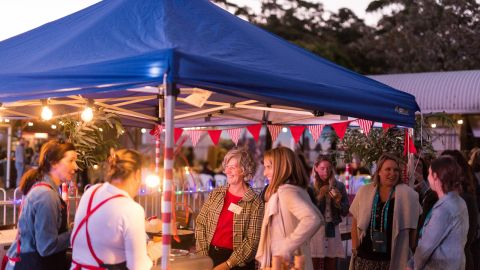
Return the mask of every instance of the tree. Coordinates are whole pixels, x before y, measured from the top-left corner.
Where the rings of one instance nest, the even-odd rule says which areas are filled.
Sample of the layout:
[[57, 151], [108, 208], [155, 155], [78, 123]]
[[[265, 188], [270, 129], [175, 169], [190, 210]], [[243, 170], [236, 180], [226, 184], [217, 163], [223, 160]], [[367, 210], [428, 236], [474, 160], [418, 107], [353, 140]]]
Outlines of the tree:
[[375, 12], [393, 10], [392, 14], [385, 13], [379, 22], [376, 31], [372, 32], [355, 42], [355, 50], [365, 53], [365, 57], [371, 66], [366, 72], [370, 74], [439, 71], [474, 69], [480, 68], [480, 57], [477, 49], [480, 45], [480, 8], [475, 0], [377, 0], [370, 3], [366, 11]]

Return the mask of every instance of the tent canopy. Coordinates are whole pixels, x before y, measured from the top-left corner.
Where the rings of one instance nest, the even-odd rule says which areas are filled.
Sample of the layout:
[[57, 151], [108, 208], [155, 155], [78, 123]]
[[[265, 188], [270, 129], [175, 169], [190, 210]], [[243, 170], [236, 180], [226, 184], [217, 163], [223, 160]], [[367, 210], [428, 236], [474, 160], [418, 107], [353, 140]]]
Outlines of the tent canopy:
[[[206, 0], [139, 0], [135, 1], [105, 0], [90, 7], [7, 40], [0, 43], [0, 102], [11, 102], [56, 97], [68, 97], [72, 104], [79, 97], [100, 98], [106, 95], [118, 103], [120, 98], [131, 97], [137, 99], [136, 105], [131, 104], [138, 113], [152, 116], [152, 122], [158, 113], [154, 99], [141, 98], [156, 92], [148, 87], [160, 85], [167, 73], [167, 80], [182, 88], [190, 89], [194, 87], [210, 90], [214, 92], [207, 105], [211, 106], [210, 115], [216, 108], [239, 102], [272, 108], [296, 108], [308, 113], [311, 118], [322, 113], [327, 113], [366, 119], [412, 127], [415, 123], [415, 111], [419, 110], [415, 97], [358, 74], [325, 60], [287, 42], [232, 15]], [[16, 109], [25, 108], [17, 104]], [[192, 113], [200, 109], [189, 109]], [[38, 100], [30, 103], [38, 105]], [[150, 112], [144, 106], [150, 106]], [[26, 115], [30, 112], [20, 112]]]

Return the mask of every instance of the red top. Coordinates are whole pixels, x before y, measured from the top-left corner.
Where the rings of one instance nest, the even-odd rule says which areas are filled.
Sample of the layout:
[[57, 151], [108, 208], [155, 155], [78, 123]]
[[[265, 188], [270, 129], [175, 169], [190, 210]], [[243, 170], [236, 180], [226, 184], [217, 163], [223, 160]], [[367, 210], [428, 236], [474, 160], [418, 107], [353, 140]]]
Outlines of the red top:
[[233, 250], [233, 221], [234, 213], [228, 209], [231, 203], [237, 204], [243, 198], [235, 196], [234, 195], [227, 191], [225, 198], [223, 207], [218, 220], [217, 225], [211, 244], [212, 245]]

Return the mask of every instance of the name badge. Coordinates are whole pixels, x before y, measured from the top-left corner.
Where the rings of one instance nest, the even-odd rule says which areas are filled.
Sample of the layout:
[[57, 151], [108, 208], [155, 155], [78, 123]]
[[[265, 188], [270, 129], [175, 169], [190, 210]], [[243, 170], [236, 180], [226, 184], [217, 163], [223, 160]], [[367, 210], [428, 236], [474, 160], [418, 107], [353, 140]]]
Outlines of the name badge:
[[231, 203], [228, 208], [228, 210], [236, 214], [240, 214], [242, 210], [242, 206], [241, 208], [239, 205], [232, 203]]

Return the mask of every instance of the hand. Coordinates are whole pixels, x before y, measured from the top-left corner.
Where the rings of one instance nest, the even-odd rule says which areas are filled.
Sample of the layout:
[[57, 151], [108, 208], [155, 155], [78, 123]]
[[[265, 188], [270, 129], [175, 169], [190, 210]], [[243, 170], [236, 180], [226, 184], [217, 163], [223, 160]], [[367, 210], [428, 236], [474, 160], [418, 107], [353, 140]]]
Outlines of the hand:
[[339, 204], [342, 198], [341, 192], [336, 188], [333, 188], [329, 193], [332, 198], [336, 204]]
[[227, 264], [228, 263], [224, 262], [220, 264], [213, 268], [213, 270], [228, 270], [230, 269]]
[[327, 185], [325, 185], [321, 187], [319, 191], [318, 197], [321, 198], [325, 197], [325, 196], [329, 191], [329, 186]]

